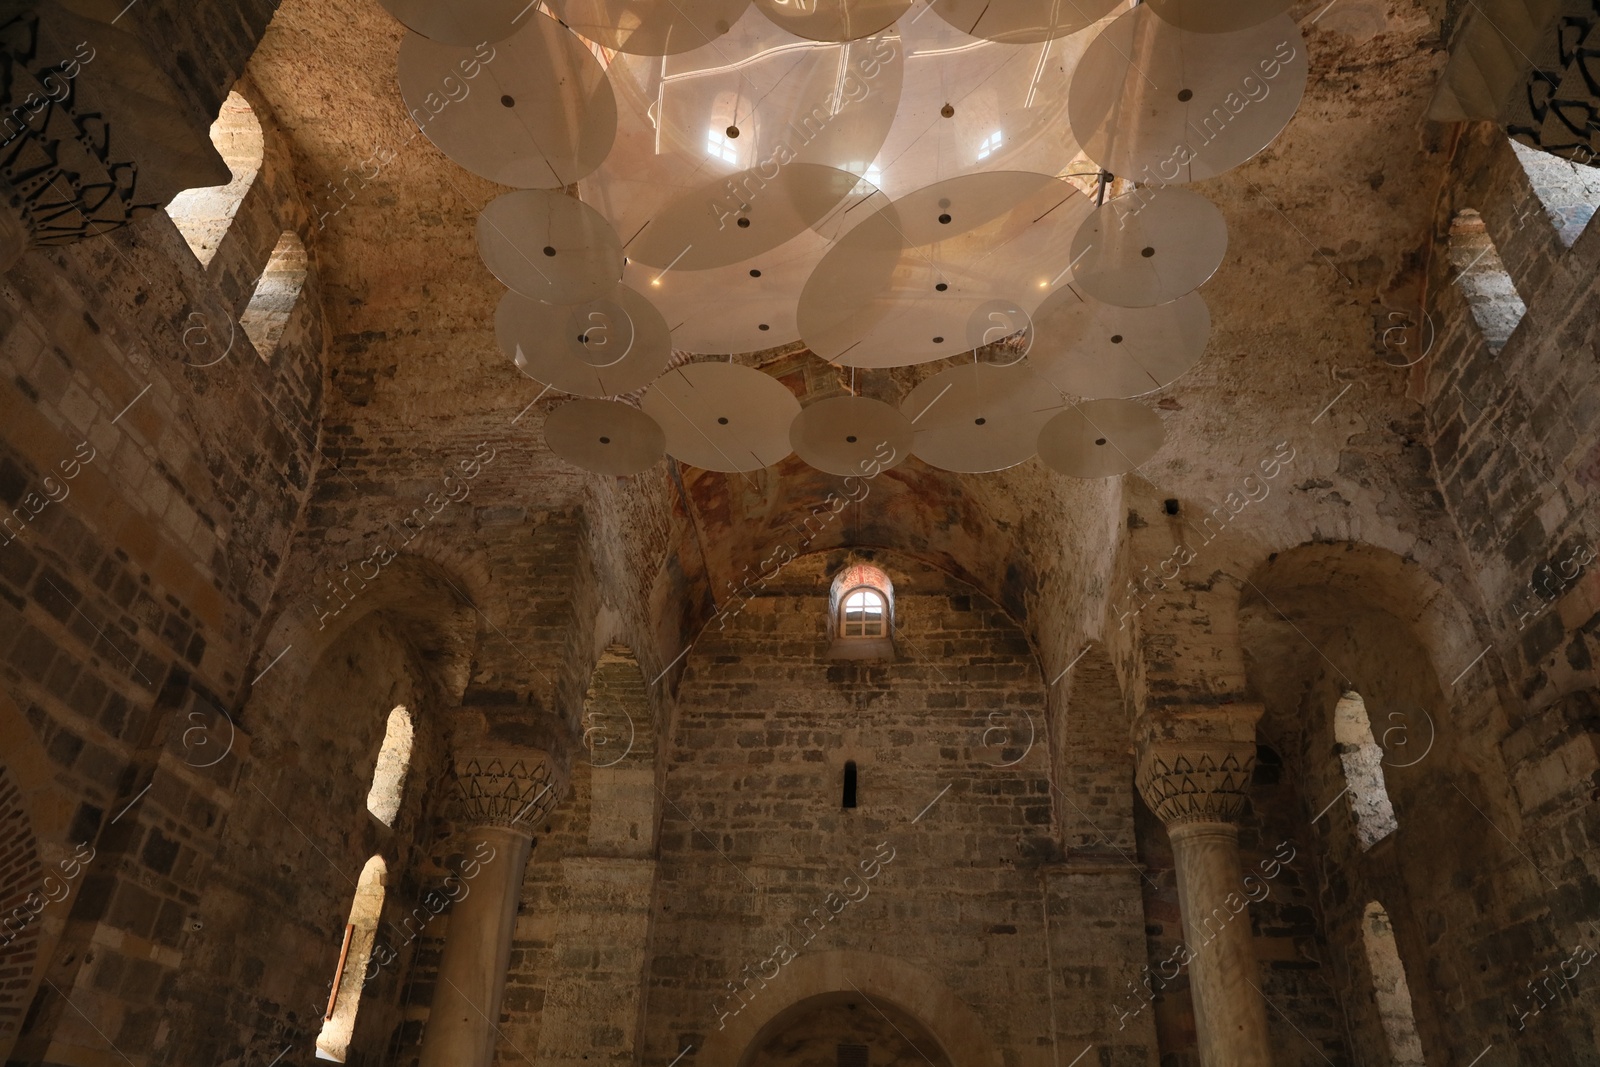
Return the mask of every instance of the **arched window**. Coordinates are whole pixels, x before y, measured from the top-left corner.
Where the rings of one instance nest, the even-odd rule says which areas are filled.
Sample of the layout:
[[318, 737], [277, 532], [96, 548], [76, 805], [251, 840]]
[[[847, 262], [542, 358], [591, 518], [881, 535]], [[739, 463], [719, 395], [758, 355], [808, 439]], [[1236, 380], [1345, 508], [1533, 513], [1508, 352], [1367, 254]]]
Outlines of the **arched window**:
[[408, 709], [403, 705], [398, 705], [390, 713], [366, 802], [368, 811], [386, 825], [392, 826], [401, 804], [404, 782], [411, 758], [414, 730]]
[[167, 212], [202, 265], [209, 266], [223, 238], [262, 166], [264, 149], [262, 129], [248, 102], [238, 92], [230, 92], [210, 130], [211, 140], [232, 173], [232, 179], [227, 185], [187, 190], [177, 195], [167, 207]]
[[1375, 741], [1368, 712], [1362, 697], [1354, 691], [1348, 691], [1339, 699], [1334, 710], [1334, 735], [1361, 847], [1364, 851], [1397, 830], [1397, 822], [1386, 787], [1382, 767], [1383, 750]]
[[881, 638], [887, 635], [888, 608], [886, 598], [875, 589], [867, 586], [860, 586], [846, 593], [841, 606], [840, 635], [846, 637]]
[[292, 232], [284, 232], [274, 250], [240, 321], [262, 360], [268, 359], [278, 346], [297, 303], [307, 277], [307, 254], [298, 236]]
[[1498, 352], [1506, 343], [1526, 312], [1526, 305], [1515, 287], [1479, 213], [1472, 209], [1462, 209], [1452, 222], [1449, 239], [1449, 257], [1455, 272], [1455, 282], [1465, 298], [1491, 352]]
[[893, 655], [894, 605], [892, 585], [886, 573], [874, 566], [858, 563], [845, 568], [834, 577], [830, 594], [829, 634], [834, 641], [830, 655], [843, 658], [876, 658]]
[[1395, 1067], [1426, 1067], [1415, 1021], [1411, 995], [1389, 918], [1380, 903], [1372, 902], [1365, 907], [1363, 926], [1363, 940], [1373, 983], [1373, 990], [1388, 1051], [1387, 1062]]
[[361, 874], [343, 937], [331, 995], [327, 1005], [323, 1025], [316, 1042], [317, 1058], [341, 1062], [346, 1060], [383, 906], [387, 873], [383, 858], [375, 855], [367, 862]]

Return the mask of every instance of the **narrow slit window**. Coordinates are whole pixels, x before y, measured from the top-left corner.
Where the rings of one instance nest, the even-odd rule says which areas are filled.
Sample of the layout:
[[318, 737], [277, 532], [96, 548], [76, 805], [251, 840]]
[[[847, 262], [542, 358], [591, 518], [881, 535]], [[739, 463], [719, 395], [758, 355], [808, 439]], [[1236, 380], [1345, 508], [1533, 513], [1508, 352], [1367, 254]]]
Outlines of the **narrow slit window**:
[[1382, 767], [1383, 750], [1375, 741], [1368, 712], [1362, 696], [1351, 690], [1341, 697], [1334, 709], [1334, 735], [1361, 849], [1365, 851], [1397, 830], [1397, 821], [1387, 790]]
[[1491, 353], [1503, 348], [1526, 312], [1526, 305], [1516, 289], [1480, 214], [1474, 209], [1462, 209], [1451, 224], [1448, 248], [1457, 286], [1466, 300]]
[[881, 593], [869, 587], [860, 587], [850, 592], [845, 596], [842, 607], [841, 634], [845, 637], [883, 638], [887, 632], [887, 604]]
[[844, 769], [843, 780], [842, 807], [846, 809], [855, 809], [857, 805], [857, 794], [858, 774], [856, 761], [846, 761]]
[[1366, 905], [1363, 927], [1364, 945], [1373, 983], [1373, 992], [1389, 1054], [1387, 1062], [1396, 1067], [1426, 1067], [1414, 1016], [1412, 999], [1390, 920], [1384, 908], [1375, 901]]
[[414, 728], [408, 709], [402, 704], [392, 710], [387, 721], [385, 736], [380, 749], [366, 803], [368, 811], [387, 826], [392, 826], [400, 807], [413, 744]]
[[367, 863], [360, 876], [342, 940], [337, 967], [321, 1030], [316, 1041], [316, 1058], [342, 1063], [346, 1060], [384, 902], [387, 869], [382, 857], [374, 855]]
[[263, 360], [270, 358], [280, 344], [305, 284], [307, 276], [307, 253], [298, 236], [291, 232], [284, 232], [274, 250], [240, 321], [242, 327]]

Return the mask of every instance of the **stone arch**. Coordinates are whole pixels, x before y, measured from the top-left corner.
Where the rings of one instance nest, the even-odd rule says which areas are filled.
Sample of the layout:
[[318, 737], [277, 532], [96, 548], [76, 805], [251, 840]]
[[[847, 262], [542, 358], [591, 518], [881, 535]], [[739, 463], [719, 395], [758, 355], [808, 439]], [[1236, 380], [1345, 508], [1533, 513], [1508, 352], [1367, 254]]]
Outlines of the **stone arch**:
[[231, 172], [232, 179], [225, 185], [185, 190], [179, 193], [168, 205], [167, 212], [203, 267], [210, 265], [264, 162], [264, 137], [261, 124], [249, 102], [238, 91], [230, 91], [210, 129], [211, 140]]
[[774, 1020], [745, 1053], [739, 1067], [773, 1067], [817, 1063], [822, 1056], [841, 1067], [869, 1067], [873, 1063], [926, 1064], [930, 1067], [954, 1067], [945, 1051], [918, 1018], [883, 997], [867, 996], [851, 991], [814, 997], [794, 1005]]
[[713, 1031], [695, 1057], [696, 1063], [711, 1067], [743, 1064], [745, 1058], [795, 1006], [836, 994], [857, 992], [873, 999], [880, 998], [920, 1021], [954, 1063], [962, 1067], [1001, 1067], [1001, 1060], [976, 1013], [926, 971], [894, 957], [876, 953], [849, 951], [831, 951], [801, 955], [785, 967], [774, 984], [789, 993], [787, 1001], [759, 999], [737, 1015], [729, 1018], [725, 1029]]
[[[453, 556], [435, 551], [390, 552], [381, 539], [364, 542], [366, 554], [352, 554], [348, 560], [333, 562], [321, 555], [321, 570], [282, 587], [278, 593], [279, 613], [259, 648], [253, 676], [267, 683], [252, 693], [252, 701], [265, 691], [285, 699], [308, 678], [320, 657], [348, 631], [376, 612], [386, 614], [429, 664], [431, 675], [444, 696], [454, 701], [464, 690], [479, 628], [489, 613], [482, 611], [481, 591], [488, 587], [486, 563], [469, 569], [450, 566]], [[293, 646], [293, 653], [267, 673], [261, 673], [283, 649]]]
[[[1238, 601], [1242, 620], [1324, 627], [1356, 610], [1380, 613], [1390, 618], [1425, 655], [1429, 675], [1440, 692], [1450, 688], [1461, 670], [1478, 658], [1486, 642], [1455, 595], [1417, 563], [1384, 548], [1355, 541], [1308, 542], [1271, 555], [1250, 571]], [[1300, 648], [1310, 648], [1305, 637], [1294, 637]], [[1331, 668], [1343, 674], [1347, 669], [1331, 662]]]
[[[1504, 800], [1505, 769], [1497, 750], [1502, 709], [1484, 663], [1477, 685], [1460, 675], [1484, 654], [1486, 642], [1449, 591], [1418, 563], [1371, 545], [1342, 541], [1303, 544], [1271, 557], [1251, 574], [1240, 597], [1239, 631], [1251, 692], [1265, 704], [1258, 740], [1282, 757], [1276, 812], [1305, 847], [1307, 865], [1318, 871], [1321, 934], [1333, 949], [1330, 979], [1352, 1022], [1351, 1040], [1361, 1047], [1382, 1048], [1380, 1020], [1365, 974], [1365, 901], [1383, 898], [1398, 942], [1421, 949], [1423, 931], [1463, 919], [1452, 889], [1481, 870], [1500, 839], [1490, 824], [1517, 834], [1516, 814]], [[1449, 1046], [1443, 998], [1433, 984], [1412, 988], [1418, 1032], [1431, 1055]], [[1379, 835], [1365, 832], [1362, 816], [1383, 814], [1353, 798], [1352, 763], [1372, 781], [1380, 773], [1397, 829]], [[1450, 945], [1433, 949], [1429, 973], [1458, 973], [1477, 966], [1472, 949]], [[1350, 729], [1348, 692], [1358, 693], [1370, 733]], [[1461, 833], [1476, 822], [1483, 834]], [[1345, 759], [1365, 748], [1365, 759]]]

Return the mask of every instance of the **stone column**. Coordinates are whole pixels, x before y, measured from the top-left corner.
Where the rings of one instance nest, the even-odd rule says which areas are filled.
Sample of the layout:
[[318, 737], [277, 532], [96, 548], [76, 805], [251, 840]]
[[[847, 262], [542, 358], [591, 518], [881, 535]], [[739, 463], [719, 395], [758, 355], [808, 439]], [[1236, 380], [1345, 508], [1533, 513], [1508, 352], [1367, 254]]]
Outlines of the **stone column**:
[[1258, 706], [1233, 706], [1163, 723], [1151, 730], [1140, 746], [1137, 783], [1146, 804], [1165, 822], [1173, 848], [1201, 1062], [1204, 1067], [1271, 1067], [1265, 1007], [1259, 984], [1235, 820], [1243, 806], [1255, 756], [1254, 727], [1262, 709]]
[[566, 775], [548, 753], [524, 750], [513, 754], [479, 755], [456, 762], [456, 777], [467, 824], [466, 849], [474, 874], [462, 878], [468, 890], [452, 908], [420, 1055], [420, 1067], [491, 1067], [498, 1036], [498, 1026], [525, 866], [531, 851], [534, 828], [567, 791]]

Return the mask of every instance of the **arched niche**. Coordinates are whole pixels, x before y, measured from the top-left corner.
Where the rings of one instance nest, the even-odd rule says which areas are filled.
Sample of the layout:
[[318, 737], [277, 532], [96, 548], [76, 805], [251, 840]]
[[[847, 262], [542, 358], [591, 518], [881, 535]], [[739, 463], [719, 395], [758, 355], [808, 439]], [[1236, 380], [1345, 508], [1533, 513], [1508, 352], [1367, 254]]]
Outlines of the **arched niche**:
[[[712, 1031], [696, 1055], [697, 1064], [757, 1067], [762, 1061], [754, 1059], [771, 1037], [782, 1032], [785, 1023], [803, 1017], [812, 1007], [836, 1003], [845, 995], [855, 995], [865, 1011], [868, 1000], [916, 1020], [953, 1067], [1001, 1067], [1001, 1060], [976, 1013], [924, 970], [887, 955], [850, 951], [803, 953], [783, 968], [773, 987], [782, 989], [784, 997], [758, 998], [748, 1008], [727, 1020], [725, 1028]], [[946, 1067], [935, 1057], [936, 1067]]]
[[[337, 562], [319, 555], [316, 570], [294, 582], [286, 582], [279, 595], [280, 611], [256, 654], [256, 680], [247, 706], [291, 707], [324, 654], [344, 636], [372, 616], [381, 616], [408, 645], [446, 705], [457, 702], [465, 688], [481, 618], [495, 615], [478, 593], [487, 585], [487, 574], [406, 552], [383, 554], [376, 550], [388, 543], [375, 540], [368, 555], [354, 554], [348, 562]], [[292, 651], [275, 662], [273, 658], [292, 646]]]
[[874, 1065], [927, 1064], [931, 1067], [954, 1067], [947, 1054], [920, 1020], [885, 997], [865, 995], [852, 991], [821, 995], [791, 1006], [769, 1024], [740, 1059], [738, 1067], [805, 1067], [825, 1062], [846, 1067]]
[[[1384, 1047], [1380, 1017], [1367, 981], [1365, 900], [1384, 898], [1398, 954], [1413, 962], [1428, 959], [1432, 975], [1480, 973], [1470, 946], [1428, 944], [1426, 930], [1478, 919], [1463, 886], [1491, 867], [1483, 855], [1499, 839], [1491, 823], [1509, 827], [1512, 816], [1497, 748], [1502, 712], [1491, 688], [1452, 681], [1484, 648], [1458, 603], [1419, 564], [1373, 546], [1347, 542], [1305, 544], [1278, 554], [1252, 572], [1240, 596], [1239, 633], [1251, 692], [1265, 705], [1257, 740], [1281, 759], [1270, 788], [1257, 781], [1252, 798], [1276, 829], [1302, 845], [1302, 871], [1317, 893], [1333, 988], [1349, 1020], [1350, 1042], [1360, 1050]], [[1414, 988], [1417, 1029], [1431, 1059], [1449, 1045], [1442, 979]], [[1374, 799], [1381, 784], [1390, 811]]]
[[[683, 469], [677, 516], [663, 535], [660, 566], [651, 577], [650, 602], [655, 656], [642, 657], [665, 668], [668, 688], [676, 684], [674, 658], [738, 599], [744, 587], [757, 585], [809, 554], [888, 553], [912, 557], [972, 586], [1024, 624], [1031, 642], [1051, 644], [1051, 657], [1061, 654], [1064, 636], [1087, 625], [1096, 594], [1059, 561], [1079, 558], [1095, 568], [1108, 557], [1118, 531], [1120, 480], [1055, 479], [1039, 486], [1031, 481], [1032, 464], [977, 479], [936, 469], [912, 458], [869, 479], [828, 475], [791, 456], [758, 477]], [[799, 379], [771, 371], [799, 388]]]

